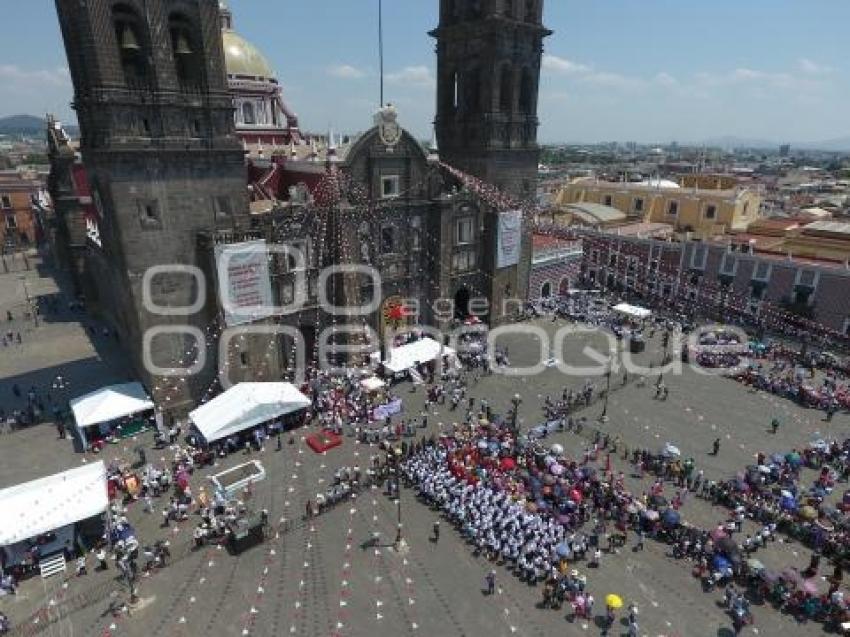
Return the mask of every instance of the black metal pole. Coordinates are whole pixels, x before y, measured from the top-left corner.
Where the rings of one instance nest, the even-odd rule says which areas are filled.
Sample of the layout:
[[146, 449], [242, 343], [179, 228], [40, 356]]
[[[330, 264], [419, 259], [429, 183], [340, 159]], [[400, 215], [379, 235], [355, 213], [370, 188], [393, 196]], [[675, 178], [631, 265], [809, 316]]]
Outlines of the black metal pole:
[[379, 64], [380, 86], [380, 101], [379, 108], [384, 108], [384, 67], [383, 44], [382, 12], [382, 0], [378, 0], [378, 24]]
[[402, 530], [402, 517], [401, 494], [400, 463], [400, 455], [395, 454], [396, 493], [397, 497], [397, 533], [395, 542], [396, 548], [400, 547], [403, 539]]
[[605, 396], [603, 404], [603, 410], [600, 418], [603, 422], [607, 418], [607, 414], [608, 400], [610, 392], [610, 385], [611, 371], [610, 366], [606, 373], [606, 389]]

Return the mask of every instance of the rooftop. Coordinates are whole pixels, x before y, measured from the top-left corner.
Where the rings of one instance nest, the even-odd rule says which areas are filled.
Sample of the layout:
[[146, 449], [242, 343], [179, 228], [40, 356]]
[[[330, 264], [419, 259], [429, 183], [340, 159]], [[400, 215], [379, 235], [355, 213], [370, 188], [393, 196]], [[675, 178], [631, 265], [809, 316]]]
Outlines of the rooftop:
[[567, 210], [580, 219], [589, 223], [610, 223], [625, 220], [627, 214], [613, 207], [596, 203], [573, 203], [566, 206]]
[[850, 222], [826, 221], [816, 221], [805, 226], [804, 233], [814, 232], [823, 233], [846, 235], [850, 238]]

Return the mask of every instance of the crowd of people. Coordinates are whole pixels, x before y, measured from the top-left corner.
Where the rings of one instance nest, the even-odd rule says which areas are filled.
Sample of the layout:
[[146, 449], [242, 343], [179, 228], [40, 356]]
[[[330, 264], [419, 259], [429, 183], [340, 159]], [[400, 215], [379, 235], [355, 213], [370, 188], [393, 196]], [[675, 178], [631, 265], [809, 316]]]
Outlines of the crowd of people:
[[[834, 625], [848, 620], [848, 605], [840, 588], [842, 565], [847, 561], [848, 531], [846, 515], [839, 521], [828, 506], [811, 509], [797, 502], [801, 466], [821, 467], [809, 501], [816, 505], [819, 492], [847, 476], [848, 443], [833, 443], [772, 458], [759, 457], [759, 464], [727, 482], [712, 482], [690, 458], [682, 460], [677, 453], [623, 450], [641, 476], [653, 472], [658, 478], [644, 494], [633, 495], [623, 487], [623, 475], [596, 469], [592, 460], [616, 448], [609, 438], [597, 437], [592, 447], [574, 461], [565, 456], [560, 444], [547, 448], [525, 437], [515, 438], [512, 429], [482, 409], [470, 423], [454, 426], [438, 440], [416, 449], [403, 464], [405, 475], [426, 503], [441, 511], [471, 545], [474, 550], [507, 567], [525, 581], [544, 584], [544, 604], [559, 604], [566, 599], [580, 615], [588, 597], [570, 565], [585, 559], [591, 569], [608, 553], [616, 553], [634, 532], [636, 549], [642, 548], [644, 536], [668, 543], [675, 558], [694, 560], [694, 574], [704, 579], [707, 588], [735, 582], [754, 592], [782, 593], [776, 605], [802, 619], [813, 619]], [[811, 532], [804, 540], [820, 555], [833, 559], [836, 564], [828, 592], [818, 593], [811, 579], [818, 565], [803, 574], [790, 570], [779, 574], [768, 571], [753, 556], [781, 533], [789, 532], [792, 525], [803, 525]], [[680, 508], [692, 492], [729, 507], [729, 518], [712, 529], [699, 529], [681, 520]], [[727, 609], [737, 630], [753, 619], [740, 591], [727, 597]], [[757, 521], [760, 531], [746, 535], [741, 531], [745, 515]], [[665, 480], [674, 481], [676, 493], [669, 501], [664, 495]], [[768, 506], [776, 515], [767, 515], [763, 507], [776, 493], [775, 506]], [[788, 500], [788, 492], [795, 501], [793, 508]]]

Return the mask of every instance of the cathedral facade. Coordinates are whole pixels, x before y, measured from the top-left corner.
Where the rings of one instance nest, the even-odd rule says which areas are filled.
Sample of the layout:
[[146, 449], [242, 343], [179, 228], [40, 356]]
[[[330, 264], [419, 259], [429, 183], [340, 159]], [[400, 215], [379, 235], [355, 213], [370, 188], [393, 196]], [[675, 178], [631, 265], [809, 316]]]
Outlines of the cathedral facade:
[[[529, 234], [520, 211], [493, 209], [447, 165], [502, 188], [518, 200], [533, 199], [537, 165], [536, 102], [542, 44], [542, 1], [443, 0], [436, 37], [439, 77], [435, 125], [440, 148], [425, 148], [403, 128], [403, 115], [390, 105], [380, 108], [367, 132], [355, 138], [329, 134], [318, 142], [302, 134], [264, 57], [243, 39], [234, 39], [231, 14], [215, 0], [89, 0], [82, 9], [74, 0], [56, 0], [73, 82], [81, 137], [77, 162], [58, 126], [49, 132], [55, 197], [62, 195], [67, 205], [57, 209], [57, 227], [88, 302], [116, 327], [139, 375], [159, 405], [178, 413], [205, 397], [223, 368], [229, 381], [279, 379], [335, 342], [379, 348], [363, 336], [365, 328], [382, 337], [408, 323], [443, 329], [471, 314], [493, 324], [512, 311], [511, 299], [525, 299], [530, 255]], [[217, 260], [224, 249], [260, 242], [269, 252], [262, 274], [275, 310], [239, 322], [240, 336], [231, 340], [227, 309], [217, 293], [225, 283]], [[188, 372], [201, 347], [208, 353], [205, 366]], [[168, 309], [195, 306], [191, 316], [181, 316]], [[80, 171], [90, 196], [81, 196]]]

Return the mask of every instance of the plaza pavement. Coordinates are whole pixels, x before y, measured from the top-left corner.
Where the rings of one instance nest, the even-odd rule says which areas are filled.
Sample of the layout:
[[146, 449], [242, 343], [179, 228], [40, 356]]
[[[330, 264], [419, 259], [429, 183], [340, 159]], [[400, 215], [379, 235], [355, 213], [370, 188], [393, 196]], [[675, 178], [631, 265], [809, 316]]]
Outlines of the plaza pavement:
[[[171, 538], [175, 564], [141, 581], [141, 605], [130, 617], [106, 614], [110, 603], [127, 597], [113, 570], [53, 584], [47, 595], [38, 581], [25, 582], [18, 599], [0, 598], [0, 608], [20, 624], [44, 604], [60, 619], [41, 632], [45, 634], [134, 636], [319, 635], [537, 636], [599, 634], [593, 622], [568, 622], [563, 611], [538, 609], [541, 589], [525, 585], [497, 566], [497, 594], [491, 598], [482, 595], [483, 577], [492, 565], [474, 555], [446, 522], [439, 543], [428, 541], [436, 513], [416, 501], [408, 489], [402, 493], [403, 532], [410, 549], [400, 554], [388, 546], [361, 548], [362, 543], [379, 531], [382, 544], [391, 545], [396, 533], [397, 505], [376, 489], [309, 521], [302, 520], [305, 501], [324, 490], [338, 466], [367, 466], [374, 449], [346, 438], [343, 446], [320, 456], [309, 450], [300, 438], [295, 445], [259, 453], [269, 477], [255, 489], [253, 506], [267, 509], [280, 534], [236, 558], [214, 548], [190, 552], [191, 522], [159, 529], [160, 514], [146, 515], [136, 503], [128, 513], [144, 544], [165, 536]], [[652, 384], [621, 387], [615, 375], [605, 428], [631, 446], [658, 447], [667, 440], [680, 446], [684, 457], [693, 456], [709, 478], [725, 478], [750, 463], [756, 450], [785, 450], [806, 443], [814, 431], [845, 437], [850, 430], [846, 414], [838, 414], [830, 425], [819, 422], [820, 414], [774, 398], [752, 394], [732, 380], [701, 377], [687, 370], [680, 376], [664, 375], [671, 394], [667, 402], [654, 401]], [[603, 612], [602, 599], [611, 591], [639, 604], [642, 635], [704, 637], [731, 634], [731, 623], [717, 603], [723, 593], [703, 593], [688, 564], [665, 557], [666, 547], [647, 540], [645, 552], [635, 554], [627, 548], [617, 555], [604, 555], [599, 569], [586, 569], [589, 589], [597, 601], [596, 612]], [[72, 453], [70, 442], [57, 440], [53, 428], [44, 426], [0, 438], [0, 484], [7, 485], [35, 476], [20, 468], [30, 462], [40, 475], [81, 463], [85, 457]], [[506, 411], [515, 392], [522, 396], [521, 419], [524, 429], [540, 421], [543, 397], [558, 397], [566, 383], [579, 388], [586, 378], [566, 378], [552, 367], [531, 378], [486, 376], [470, 388], [471, 395], [488, 399], [496, 412]], [[770, 608], [754, 607], [755, 623], [745, 634], [806, 636], [821, 633], [819, 624], [800, 625]], [[767, 564], [805, 566], [809, 551], [795, 542], [777, 542], [764, 555]], [[692, 497], [682, 510], [683, 518], [707, 527], [724, 518], [724, 511]], [[513, 365], [528, 364], [540, 349], [528, 338], [509, 335], [506, 339]], [[411, 394], [406, 383], [396, 387], [405, 404], [404, 418], [421, 414], [423, 402], [422, 389]], [[580, 456], [588, 442], [573, 433], [551, 435], [549, 442], [562, 442], [570, 455]], [[460, 416], [441, 406], [429, 415], [429, 434]], [[594, 338], [578, 337], [568, 340], [563, 360], [582, 360], [581, 349]], [[107, 448], [105, 457], [132, 457], [133, 439]], [[774, 412], [785, 422], [776, 437], [765, 432]], [[211, 471], [219, 471], [249, 459], [241, 454], [228, 457]], [[195, 473], [191, 485], [197, 494], [210, 470]], [[659, 360], [658, 342], [652, 342], [642, 361]], [[718, 457], [706, 455], [716, 435], [723, 440]], [[562, 325], [540, 320], [537, 325], [549, 332]], [[592, 421], [602, 409], [598, 403], [585, 411]], [[167, 451], [148, 453], [150, 460], [168, 457]], [[629, 478], [634, 489], [649, 485]], [[614, 470], [628, 468], [616, 457]]]

